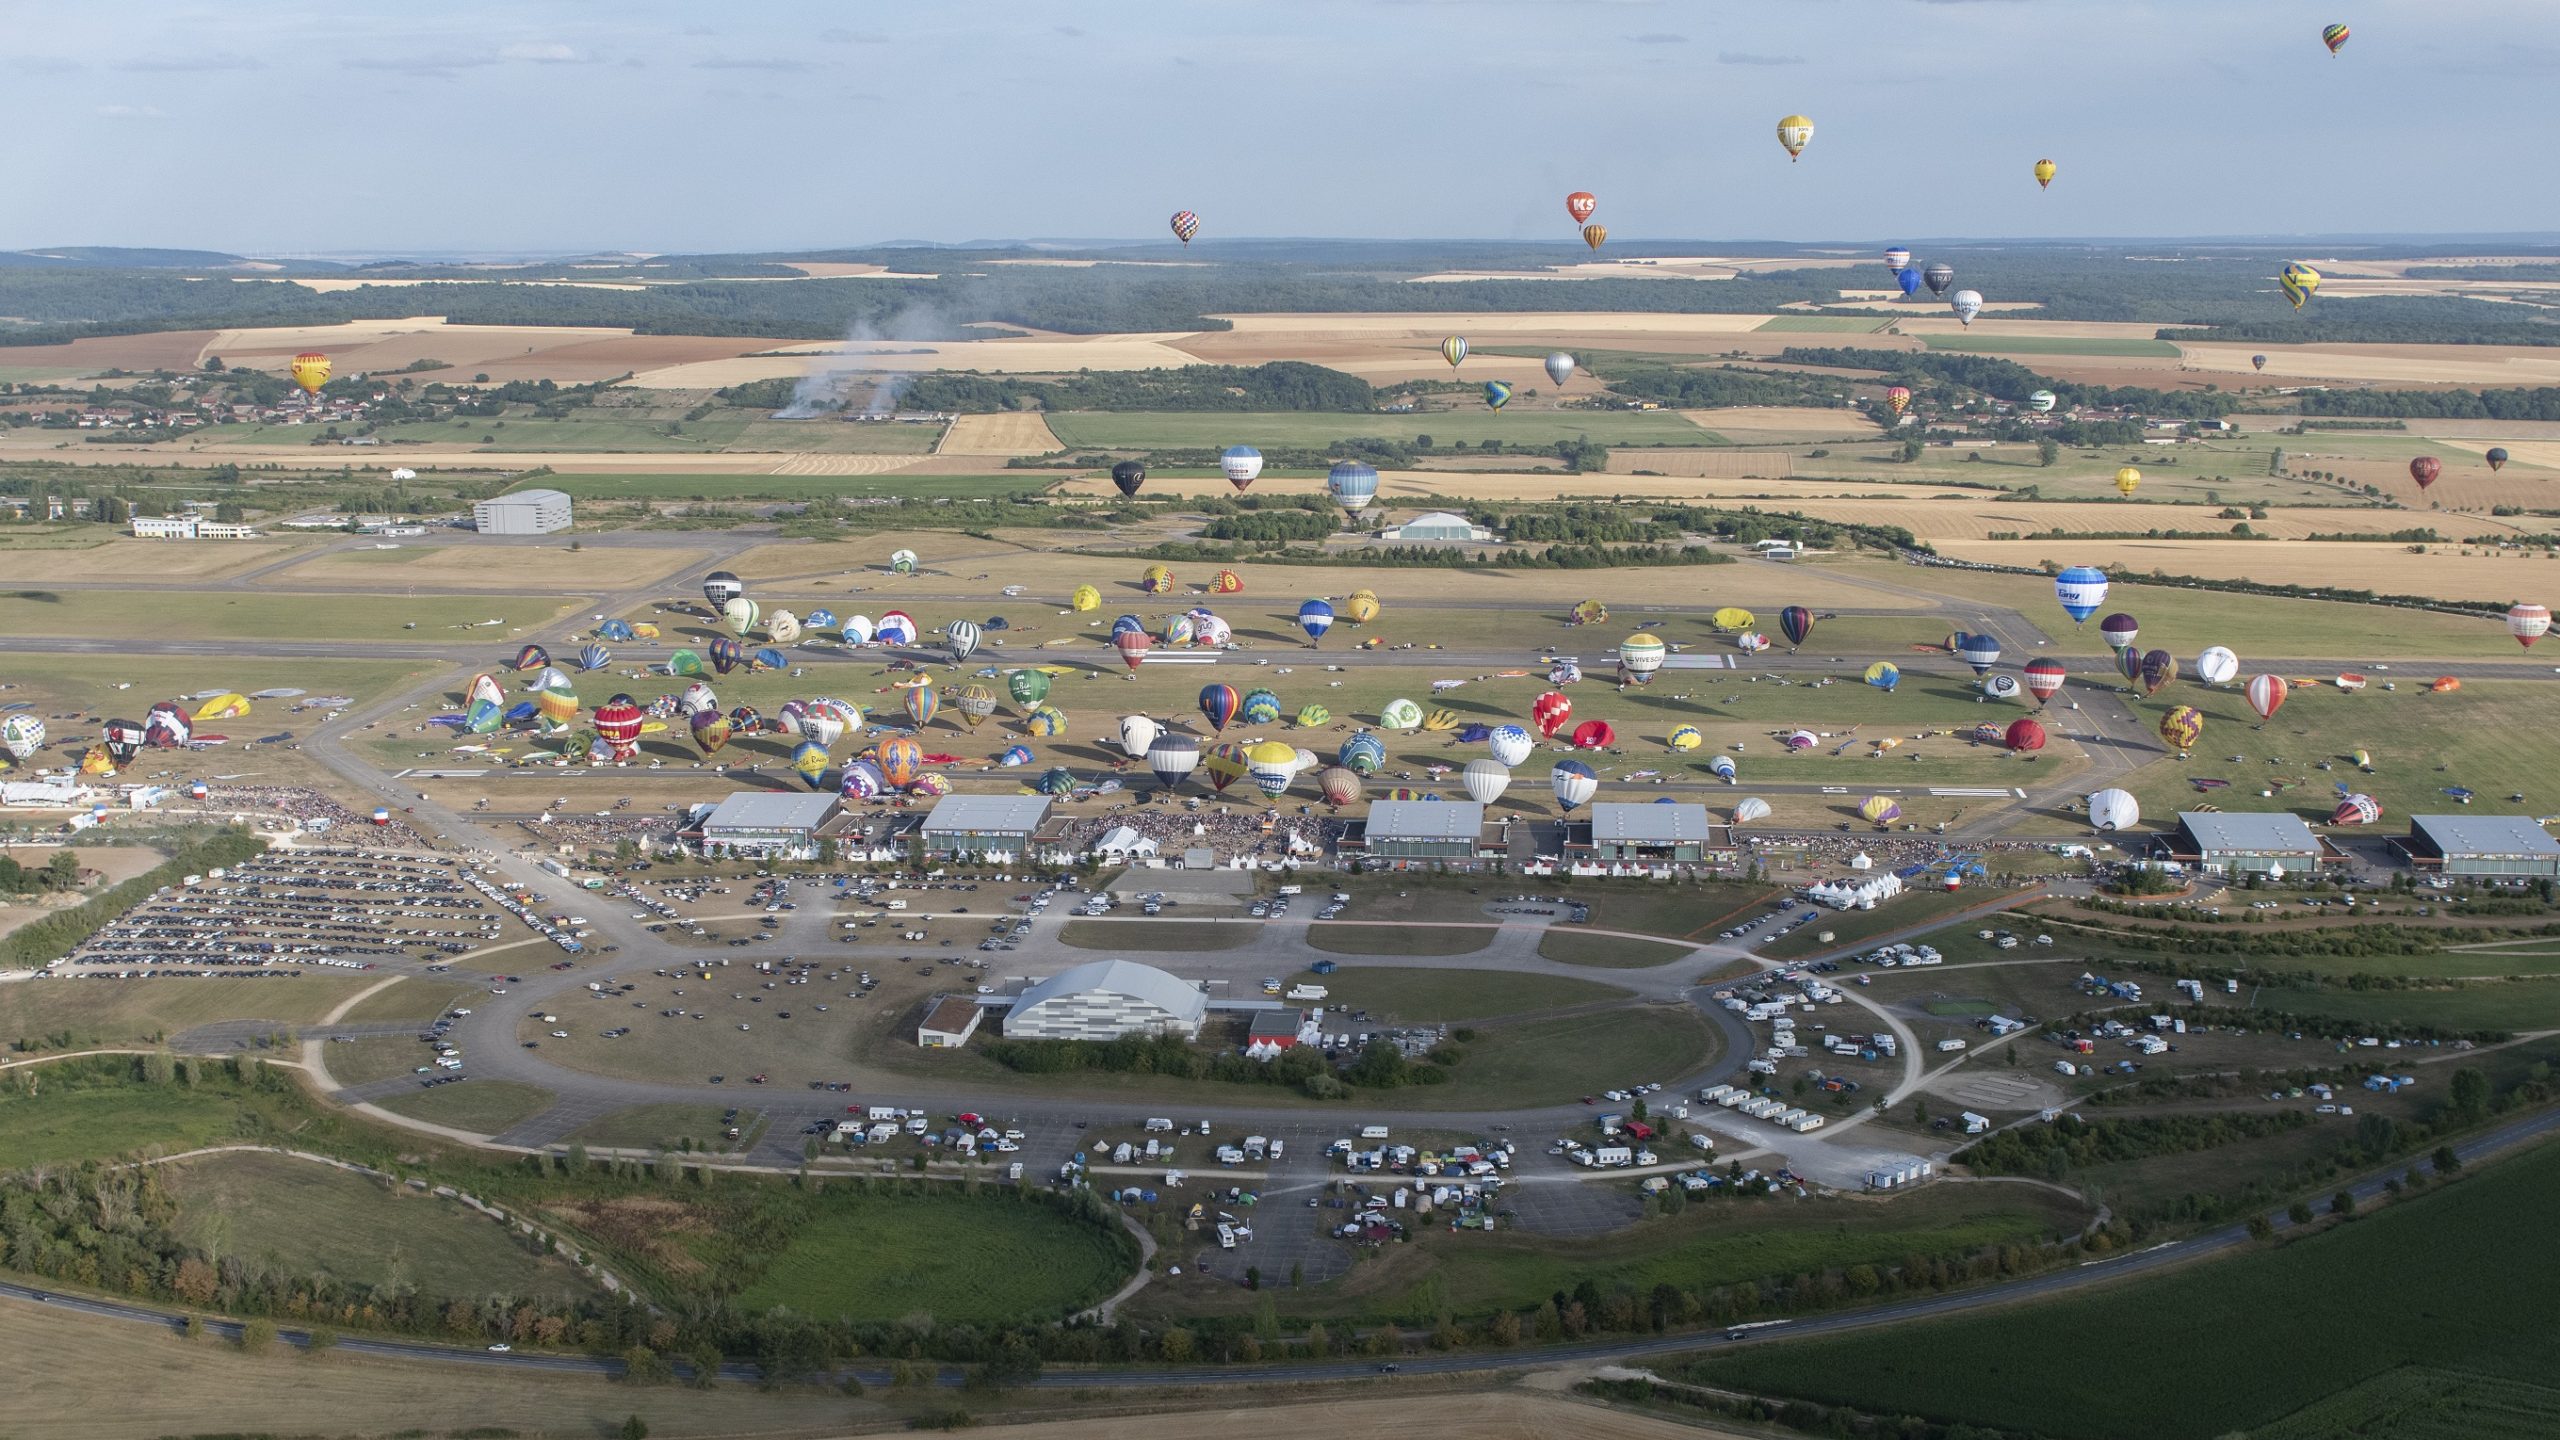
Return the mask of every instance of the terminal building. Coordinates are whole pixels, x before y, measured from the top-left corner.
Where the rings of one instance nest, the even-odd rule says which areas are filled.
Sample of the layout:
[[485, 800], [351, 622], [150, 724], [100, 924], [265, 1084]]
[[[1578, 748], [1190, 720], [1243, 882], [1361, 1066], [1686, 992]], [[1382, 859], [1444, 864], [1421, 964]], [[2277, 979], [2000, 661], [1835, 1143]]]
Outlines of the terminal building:
[[540, 535], [565, 530], [573, 523], [571, 497], [553, 488], [524, 489], [473, 504], [474, 529], [479, 533], [505, 535]]
[[1639, 803], [1607, 802], [1592, 804], [1588, 821], [1568, 822], [1565, 852], [1572, 859], [1598, 863], [1643, 865], [1704, 862], [1719, 847], [1705, 805], [1694, 803]]
[[2415, 869], [2449, 876], [2514, 879], [2560, 878], [2560, 845], [2531, 817], [2457, 814], [2412, 816], [2408, 836], [2392, 842]]
[[929, 859], [960, 858], [1006, 861], [1029, 856], [1052, 803], [1049, 797], [1036, 795], [1010, 796], [951, 794], [938, 798], [919, 830], [923, 852]]
[[1206, 1015], [1206, 996], [1194, 985], [1155, 967], [1117, 959], [1084, 963], [1034, 984], [1017, 997], [1002, 1024], [1005, 1037], [1105, 1041], [1128, 1035], [1177, 1035], [1186, 1040], [1196, 1039]]
[[2168, 858], [2201, 869], [2229, 875], [2260, 873], [2275, 877], [2309, 874], [2320, 864], [2345, 858], [2318, 838], [2299, 816], [2282, 812], [2225, 813], [2217, 812], [2179, 812], [2175, 828], [2159, 841]]
[[1373, 803], [1365, 820], [1353, 821], [1336, 844], [1341, 853], [1398, 869], [1435, 866], [1472, 869], [1488, 852], [1483, 840], [1485, 808], [1480, 802], [1464, 801], [1381, 800]]
[[823, 831], [840, 815], [841, 800], [835, 793], [735, 792], [700, 816], [692, 835], [705, 858], [771, 858], [812, 859], [817, 855]]

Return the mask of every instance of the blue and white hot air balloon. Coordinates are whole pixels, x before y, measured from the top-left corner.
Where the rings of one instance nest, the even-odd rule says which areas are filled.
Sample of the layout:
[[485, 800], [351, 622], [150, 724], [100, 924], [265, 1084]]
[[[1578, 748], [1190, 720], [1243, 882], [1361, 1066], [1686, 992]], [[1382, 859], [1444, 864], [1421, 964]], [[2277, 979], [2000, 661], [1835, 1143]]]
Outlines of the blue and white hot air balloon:
[[1248, 488], [1262, 471], [1264, 460], [1260, 452], [1251, 446], [1235, 445], [1222, 451], [1220, 457], [1221, 471], [1232, 486], [1240, 492]]
[[1590, 766], [1579, 761], [1567, 760], [1557, 763], [1551, 773], [1552, 788], [1563, 810], [1570, 811], [1589, 801], [1597, 791], [1599, 781]]
[[1714, 775], [1729, 785], [1737, 782], [1737, 767], [1733, 759], [1728, 755], [1720, 754], [1712, 758], [1709, 769]]
[[2109, 579], [2103, 571], [2091, 566], [2075, 565], [2060, 572], [2055, 579], [2056, 596], [2062, 607], [2077, 623], [2084, 623], [2104, 605], [2109, 591]]
[[1379, 486], [1379, 477], [1375, 467], [1359, 462], [1343, 462], [1331, 467], [1327, 480], [1328, 492], [1346, 511], [1357, 512], [1371, 505]]
[[804, 624], [810, 631], [826, 631], [838, 629], [839, 623], [838, 617], [831, 609], [820, 607], [811, 610], [803, 619]]
[[1334, 610], [1330, 604], [1320, 599], [1309, 599], [1302, 604], [1297, 613], [1297, 622], [1302, 630], [1309, 635], [1311, 642], [1319, 640], [1331, 627], [1334, 622]]
[[1977, 676], [1985, 675], [2000, 660], [2001, 648], [1996, 638], [1986, 633], [1969, 633], [1956, 636], [1954, 646], [1955, 653], [1969, 665]]
[[1535, 740], [1529, 729], [1515, 724], [1507, 724], [1494, 728], [1486, 740], [1492, 758], [1507, 768], [1515, 768], [1526, 761], [1535, 748]]
[[608, 665], [611, 659], [610, 653], [603, 645], [590, 643], [581, 649], [577, 662], [582, 670], [591, 671], [601, 669]]

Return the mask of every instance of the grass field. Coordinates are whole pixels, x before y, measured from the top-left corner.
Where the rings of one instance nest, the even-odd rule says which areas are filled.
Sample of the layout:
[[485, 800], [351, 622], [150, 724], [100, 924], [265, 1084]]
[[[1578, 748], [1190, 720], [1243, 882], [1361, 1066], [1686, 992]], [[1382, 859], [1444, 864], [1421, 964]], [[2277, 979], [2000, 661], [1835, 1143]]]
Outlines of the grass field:
[[1050, 425], [1063, 445], [1071, 449], [1199, 449], [1249, 443], [1265, 447], [1293, 446], [1322, 447], [1348, 438], [1365, 437], [1410, 441], [1428, 434], [1437, 448], [1499, 440], [1506, 449], [1544, 456], [1562, 439], [1586, 439], [1613, 446], [1698, 446], [1718, 443], [1719, 438], [1671, 412], [1550, 411], [1512, 415], [1483, 410], [1395, 414], [1115, 412], [1073, 412], [1050, 415]]
[[[1813, 923], [1762, 946], [1754, 952], [1769, 959], [1794, 959], [1855, 946], [1884, 933], [1926, 927], [1949, 921], [1958, 914], [2004, 892], [1977, 887], [1951, 892], [1923, 890], [1885, 901], [1872, 910], [1825, 912]], [[1818, 938], [1826, 932], [1833, 937], [1829, 942]], [[1986, 919], [1985, 924], [2002, 923]]]
[[381, 1108], [408, 1117], [481, 1135], [495, 1135], [548, 1108], [556, 1098], [550, 1092], [519, 1082], [472, 1080], [462, 1084], [410, 1091], [378, 1102]]
[[389, 986], [357, 1003], [340, 1019], [350, 1024], [384, 1020], [431, 1019], [470, 994], [480, 993], [479, 986], [411, 978]]
[[821, 1319], [892, 1320], [921, 1312], [944, 1324], [997, 1322], [1066, 1313], [1109, 1294], [1128, 1274], [1123, 1256], [1105, 1235], [1049, 1209], [998, 1196], [937, 1193], [830, 1195], [821, 1213], [799, 1228], [734, 1303], [749, 1310], [780, 1306]]
[[2458, 1030], [2530, 1031], [2560, 1028], [2560, 979], [2544, 978], [2508, 981], [2478, 981], [2449, 989], [2375, 990], [2272, 988], [2245, 993], [2255, 1008], [2364, 1022], [2385, 1028], [2395, 1023]]
[[271, 1020], [283, 1025], [314, 1020], [373, 981], [351, 977], [308, 975], [246, 982], [196, 979], [24, 981], [0, 984], [0, 1039], [33, 1051], [160, 1044], [185, 1029], [219, 1020], [246, 1019]]
[[1486, 947], [1497, 932], [1490, 927], [1360, 924], [1336, 921], [1309, 925], [1306, 944], [1315, 949], [1350, 955], [1405, 956], [1444, 956], [1471, 953]]
[[[2205, 1440], [2234, 1433], [2409, 1437], [2482, 1432], [2439, 1428], [2362, 1428], [2379, 1416], [2350, 1410], [2356, 1429], [2283, 1429], [2278, 1422], [2404, 1366], [2425, 1367], [2507, 1381], [2541, 1381], [2549, 1375], [2548, 1327], [2522, 1322], [2560, 1280], [2560, 1252], [2544, 1198], [2560, 1180], [2560, 1146], [2544, 1145], [2437, 1193], [2393, 1206], [2329, 1233], [2093, 1293], [1830, 1340], [1760, 1345], [1679, 1367], [1700, 1383], [1851, 1404], [1872, 1411], [2011, 1428], [2071, 1440]], [[2547, 1397], [2531, 1397], [2538, 1435], [2560, 1422]], [[2280, 1364], [2268, 1346], [2282, 1335], [2311, 1340], [2284, 1346]], [[2387, 1315], [2397, 1323], [2359, 1324], [2359, 1318]]]
[[1960, 332], [1952, 334], [1931, 332], [1920, 337], [1928, 350], [1995, 355], [2033, 355], [2160, 358], [2176, 358], [2182, 353], [2175, 344], [2152, 339], [2026, 335]]
[[1084, 949], [1171, 952], [1192, 952], [1234, 949], [1251, 943], [1263, 933], [1259, 924], [1155, 920], [1101, 921], [1069, 920], [1061, 929], [1059, 938], [1063, 944]]
[[1650, 968], [1681, 959], [1693, 953], [1688, 946], [1583, 933], [1568, 929], [1551, 929], [1539, 939], [1538, 954], [1561, 963], [1601, 968]]
[[1629, 992], [1597, 981], [1490, 970], [1349, 966], [1325, 977], [1302, 971], [1289, 983], [1325, 985], [1331, 992], [1328, 1005], [1364, 1009], [1374, 1018], [1391, 1023], [1471, 1020], [1495, 1016], [1521, 1015], [1624, 998]]
[[323, 1045], [321, 1058], [331, 1080], [341, 1087], [357, 1086], [411, 1073], [433, 1058], [433, 1052], [410, 1035], [359, 1037], [344, 1041], [332, 1040]]
[[[214, 640], [234, 639], [361, 640], [395, 644], [448, 643], [466, 629], [495, 648], [519, 632], [547, 625], [574, 607], [559, 596], [495, 595], [478, 596], [306, 595], [253, 591], [187, 592], [17, 589], [0, 591], [0, 633], [20, 635], [149, 635], [157, 639]], [[504, 618], [508, 625], [481, 627], [492, 618]]]
[[579, 500], [724, 501], [765, 500], [797, 502], [835, 498], [958, 499], [1040, 493], [1054, 478], [1032, 470], [1009, 476], [885, 475], [800, 475], [557, 473], [526, 481], [524, 486], [557, 489]]
[[526, 1250], [502, 1226], [452, 1201], [396, 1187], [320, 1164], [267, 1153], [235, 1152], [191, 1159], [162, 1168], [158, 1177], [180, 1206], [176, 1230], [185, 1241], [212, 1253], [264, 1264], [296, 1276], [328, 1273], [358, 1293], [371, 1288], [408, 1286], [429, 1294], [473, 1298], [494, 1294], [531, 1298], [573, 1298], [593, 1293], [595, 1286], [571, 1266]]
[[736, 1147], [724, 1137], [723, 1107], [713, 1104], [662, 1103], [634, 1106], [614, 1112], [570, 1132], [564, 1142], [602, 1148], [683, 1150], [688, 1139], [693, 1150], [728, 1150]]
[[1568, 1103], [1581, 1094], [1644, 1083], [1674, 1083], [1698, 1071], [1722, 1049], [1717, 1031], [1691, 1006], [1659, 1004], [1606, 1009], [1496, 1025], [1472, 1045], [1459, 1073], [1474, 1104], [1486, 1106], [1523, 1106]]
[[244, 1133], [296, 1122], [304, 1113], [295, 1096], [225, 1085], [193, 1086], [137, 1084], [133, 1065], [119, 1060], [74, 1060], [13, 1071], [0, 1095], [0, 1162], [11, 1166], [48, 1165], [145, 1153], [167, 1154], [237, 1139]]

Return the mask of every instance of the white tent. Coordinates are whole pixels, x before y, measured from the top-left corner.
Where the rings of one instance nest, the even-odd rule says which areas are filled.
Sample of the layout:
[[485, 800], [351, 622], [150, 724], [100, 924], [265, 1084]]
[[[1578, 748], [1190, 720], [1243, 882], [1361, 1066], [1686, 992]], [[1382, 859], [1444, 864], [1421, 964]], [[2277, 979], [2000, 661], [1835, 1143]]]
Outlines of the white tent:
[[1155, 857], [1159, 848], [1157, 842], [1127, 825], [1121, 825], [1113, 828], [1094, 843], [1092, 850], [1094, 854], [1107, 858], [1124, 860]]

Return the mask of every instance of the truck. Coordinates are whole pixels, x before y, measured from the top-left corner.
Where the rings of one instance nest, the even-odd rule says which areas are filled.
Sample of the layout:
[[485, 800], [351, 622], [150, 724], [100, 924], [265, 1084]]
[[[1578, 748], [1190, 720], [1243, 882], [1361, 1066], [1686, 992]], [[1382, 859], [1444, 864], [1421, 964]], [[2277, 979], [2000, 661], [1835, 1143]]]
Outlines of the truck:
[[1390, 1128], [1383, 1125], [1366, 1125], [1359, 1132], [1361, 1138], [1365, 1140], [1384, 1140], [1390, 1137]]
[[1329, 987], [1307, 984], [1301, 984], [1289, 990], [1285, 998], [1298, 1001], [1321, 1001], [1329, 997]]

